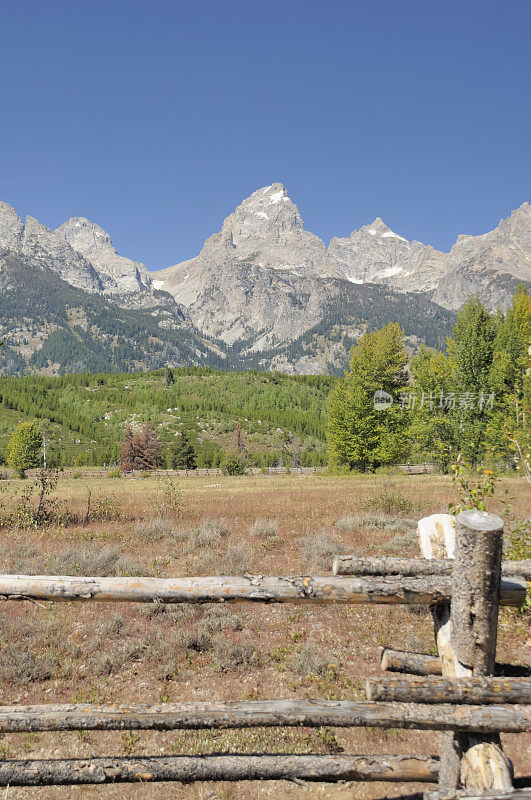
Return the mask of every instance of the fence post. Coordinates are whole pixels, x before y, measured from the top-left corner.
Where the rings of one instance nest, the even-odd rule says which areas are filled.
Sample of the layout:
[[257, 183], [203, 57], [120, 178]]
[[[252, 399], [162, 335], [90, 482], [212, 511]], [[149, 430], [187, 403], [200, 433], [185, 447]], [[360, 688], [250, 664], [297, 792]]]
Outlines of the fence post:
[[[455, 546], [455, 530], [453, 518], [446, 513], [427, 517], [419, 520], [418, 527], [420, 545], [424, 558], [453, 558]], [[461, 744], [457, 736], [452, 732], [442, 732], [441, 737], [441, 746], [438, 791], [440, 798], [453, 797], [458, 789], [459, 783], [461, 752]], [[450, 603], [440, 603], [431, 607], [434, 626], [434, 631], [441, 664], [442, 675], [447, 678], [462, 677], [470, 672], [456, 672], [456, 665], [451, 640]]]
[[[451, 609], [451, 639], [457, 666], [460, 672], [467, 672], [474, 676], [493, 675], [495, 664], [503, 540], [503, 521], [496, 515], [477, 510], [468, 510], [460, 513], [455, 520], [456, 540]], [[503, 753], [499, 735], [485, 737], [457, 735], [463, 754], [461, 764], [461, 779], [467, 790], [473, 789], [482, 792], [504, 791], [509, 792], [513, 790], [511, 764]]]
[[[449, 515], [435, 515], [421, 519], [418, 526], [421, 549], [425, 558], [455, 558], [453, 577], [455, 599], [452, 606], [453, 612], [450, 616], [450, 604], [444, 603], [432, 607], [435, 631], [443, 677], [451, 678], [493, 673], [490, 663], [496, 642], [498, 594], [489, 605], [488, 595], [492, 596], [495, 585], [499, 588], [503, 523], [499, 517], [478, 511], [470, 511], [461, 513], [455, 520]], [[510, 763], [502, 751], [499, 736], [479, 737], [469, 734], [450, 733], [442, 733], [441, 759], [438, 794], [440, 798], [455, 798], [461, 780], [465, 786], [478, 792], [512, 791], [512, 772]], [[485, 628], [490, 631], [484, 641], [474, 646], [477, 667], [482, 672], [476, 672], [465, 662], [470, 660], [470, 651], [462, 662], [457, 655], [455, 641], [471, 640], [462, 630], [471, 624], [471, 611], [476, 612], [482, 617], [473, 627], [480, 637], [485, 637]], [[459, 632], [456, 637], [453, 632], [456, 628]], [[486, 673], [487, 663], [491, 671]], [[456, 590], [455, 581], [460, 583]]]

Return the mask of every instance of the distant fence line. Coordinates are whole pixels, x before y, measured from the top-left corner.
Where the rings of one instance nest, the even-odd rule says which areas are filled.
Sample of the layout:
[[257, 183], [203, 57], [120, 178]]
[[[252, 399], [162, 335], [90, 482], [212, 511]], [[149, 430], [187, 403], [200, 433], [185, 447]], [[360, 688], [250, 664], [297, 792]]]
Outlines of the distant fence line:
[[[301, 467], [293, 467], [289, 468], [276, 466], [263, 469], [258, 467], [246, 468], [245, 473], [249, 475], [281, 475], [285, 474], [300, 475], [312, 475], [322, 473], [327, 469], [323, 466]], [[150, 471], [150, 475], [159, 476], [182, 477], [196, 477], [221, 476], [223, 471], [219, 468], [175, 469], [156, 469]], [[85, 478], [108, 477], [110, 472], [116, 470], [118, 466], [114, 465], [107, 468], [98, 468], [74, 467], [61, 470], [61, 474], [65, 477], [70, 477], [74, 475]], [[393, 468], [410, 475], [434, 474], [435, 470], [434, 465], [430, 463], [408, 464], [394, 465]], [[140, 477], [145, 471], [130, 471], [123, 474], [129, 477]], [[36, 477], [39, 473], [40, 469], [30, 469], [25, 472], [28, 477]], [[13, 471], [6, 468], [5, 473], [6, 477], [13, 477]]]

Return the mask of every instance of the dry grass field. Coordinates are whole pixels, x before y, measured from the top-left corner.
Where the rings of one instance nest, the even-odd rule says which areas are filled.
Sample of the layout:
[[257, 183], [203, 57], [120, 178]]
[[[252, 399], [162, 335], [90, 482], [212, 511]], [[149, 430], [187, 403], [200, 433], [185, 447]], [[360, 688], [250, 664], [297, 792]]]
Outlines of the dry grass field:
[[[385, 645], [434, 653], [431, 619], [426, 608], [398, 606], [315, 606], [271, 605], [190, 606], [73, 604], [35, 605], [11, 602], [0, 607], [1, 639], [0, 668], [0, 700], [1, 704], [55, 702], [155, 702], [218, 699], [318, 698], [364, 698], [364, 677], [379, 672], [378, 647]], [[79, 521], [43, 530], [3, 529], [0, 533], [2, 572], [68, 574], [183, 576], [254, 573], [275, 574], [330, 573], [333, 554], [343, 551], [369, 555], [419, 555], [414, 521], [427, 514], [446, 511], [453, 494], [450, 479], [436, 476], [306, 477], [261, 475], [255, 477], [185, 478], [178, 483], [182, 492], [180, 513], [171, 515], [161, 502], [160, 486], [154, 478], [61, 479], [55, 493]], [[78, 757], [221, 752], [411, 753], [438, 754], [438, 734], [411, 731], [368, 729], [258, 729], [226, 732], [98, 732], [22, 734], [4, 735], [0, 741], [2, 758]], [[130, 798], [135, 800], [261, 798], [370, 798], [409, 795], [423, 788], [406, 784], [298, 785], [281, 782], [228, 784], [151, 784], [6, 790], [4, 798]], [[511, 609], [501, 610], [498, 659], [518, 663], [530, 663], [529, 619]], [[506, 735], [502, 740], [519, 776], [531, 772], [531, 737]], [[517, 518], [528, 515], [531, 487], [522, 481], [505, 480]], [[82, 522], [90, 490], [92, 512], [87, 523]]]

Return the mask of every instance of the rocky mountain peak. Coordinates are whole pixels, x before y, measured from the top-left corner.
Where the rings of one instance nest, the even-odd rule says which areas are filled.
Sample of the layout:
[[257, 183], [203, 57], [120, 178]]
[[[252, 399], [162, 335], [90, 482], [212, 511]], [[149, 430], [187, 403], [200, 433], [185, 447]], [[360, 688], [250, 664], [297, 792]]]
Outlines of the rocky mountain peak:
[[378, 238], [391, 240], [395, 240], [395, 242], [402, 242], [409, 243], [408, 240], [391, 230], [381, 218], [377, 217], [371, 224], [365, 226], [360, 229], [365, 234]]
[[263, 187], [244, 200], [224, 222], [221, 231], [221, 237], [232, 247], [245, 246], [247, 242], [266, 239], [270, 242], [285, 243], [293, 232], [297, 233], [303, 230], [303, 222], [297, 207], [291, 200], [283, 184], [275, 183], [269, 186]]
[[[322, 272], [325, 259], [325, 246], [317, 236], [305, 230], [302, 219], [297, 207], [290, 198], [283, 184], [278, 182], [259, 189], [243, 201], [225, 220], [219, 233], [212, 236], [207, 240], [199, 257], [193, 261], [197, 269], [210, 270], [213, 265], [222, 265], [225, 269], [230, 263], [251, 261], [257, 267], [296, 271], [305, 274]], [[174, 268], [180, 274], [178, 265]]]
[[14, 248], [18, 248], [22, 237], [24, 225], [14, 208], [7, 203], [0, 200], [0, 247]]
[[109, 247], [115, 252], [110, 235], [98, 225], [83, 217], [75, 217], [69, 219], [57, 228], [56, 232], [63, 236], [74, 249], [84, 252], [94, 248]]
[[105, 290], [113, 294], [128, 294], [141, 292], [151, 288], [151, 280], [145, 265], [120, 255], [114, 247], [110, 236], [105, 230], [95, 223], [83, 217], [74, 217], [62, 224], [56, 231], [75, 251], [79, 253], [93, 265], [100, 276]]

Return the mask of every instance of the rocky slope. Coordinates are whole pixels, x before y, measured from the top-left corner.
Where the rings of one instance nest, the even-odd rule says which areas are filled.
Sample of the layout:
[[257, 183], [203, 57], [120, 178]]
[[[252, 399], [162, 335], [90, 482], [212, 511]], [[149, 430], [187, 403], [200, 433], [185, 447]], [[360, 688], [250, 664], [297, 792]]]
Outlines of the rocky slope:
[[460, 236], [448, 255], [416, 241], [410, 242], [390, 229], [380, 218], [343, 238], [333, 238], [327, 248], [317, 237], [305, 230], [298, 209], [289, 198], [282, 184], [277, 183], [253, 193], [224, 221], [221, 231], [208, 239], [198, 257], [152, 274], [161, 288], [169, 292], [184, 306], [200, 330], [229, 344], [253, 339], [250, 349], [256, 351], [283, 341], [292, 341], [319, 321], [334, 300], [327, 287], [329, 278], [345, 279], [354, 284], [377, 283], [399, 292], [417, 292], [425, 294], [444, 308], [457, 311], [472, 294], [478, 295], [491, 309], [508, 305], [518, 282], [531, 280], [531, 208], [526, 202], [493, 231], [481, 236]]
[[[24, 264], [24, 269], [37, 269], [42, 294], [53, 287], [52, 275], [84, 294], [74, 302], [75, 311], [66, 321], [67, 328], [88, 341], [91, 326], [74, 324], [89, 296], [97, 295], [105, 304], [106, 325], [113, 313], [124, 322], [122, 310], [150, 312], [157, 336], [165, 331], [178, 333], [182, 363], [222, 363], [227, 366], [273, 368], [292, 372], [341, 370], [352, 342], [365, 330], [377, 327], [391, 319], [401, 322], [412, 348], [422, 340], [434, 346], [443, 343], [455, 312], [474, 293], [493, 309], [508, 304], [518, 282], [531, 279], [531, 207], [525, 203], [493, 231], [481, 236], [461, 236], [447, 255], [417, 241], [410, 242], [390, 229], [380, 218], [342, 238], [333, 238], [328, 247], [315, 235], [305, 230], [300, 213], [280, 182], [257, 190], [226, 218], [220, 230], [208, 239], [197, 257], [163, 270], [151, 271], [143, 264], [118, 255], [107, 232], [87, 219], [74, 217], [52, 231], [30, 216], [24, 224], [11, 206], [0, 202], [0, 274], [12, 263]], [[62, 359], [54, 362], [36, 355], [39, 347], [45, 350], [50, 319], [49, 297], [35, 298], [34, 317], [42, 319], [40, 334], [31, 320], [18, 314], [1, 293], [7, 291], [5, 280], [0, 280], [0, 300], [10, 308], [9, 323], [1, 319], [1, 334], [9, 337], [9, 324], [16, 330], [11, 351], [51, 369], [71, 369], [71, 361], [62, 349]], [[140, 352], [139, 363], [152, 365], [154, 356], [150, 343], [134, 342]], [[165, 351], [172, 363], [178, 363], [176, 349]], [[32, 346], [20, 344], [24, 340], [33, 342]]]
[[72, 218], [53, 231], [29, 215], [24, 224], [10, 205], [0, 201], [0, 247], [23, 256], [42, 268], [47, 268], [76, 288], [108, 296], [124, 305], [134, 300], [137, 308], [139, 303], [144, 307], [157, 306], [157, 301], [153, 295], [155, 289], [146, 266], [119, 255], [113, 246], [109, 234], [97, 225], [84, 218]]

